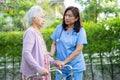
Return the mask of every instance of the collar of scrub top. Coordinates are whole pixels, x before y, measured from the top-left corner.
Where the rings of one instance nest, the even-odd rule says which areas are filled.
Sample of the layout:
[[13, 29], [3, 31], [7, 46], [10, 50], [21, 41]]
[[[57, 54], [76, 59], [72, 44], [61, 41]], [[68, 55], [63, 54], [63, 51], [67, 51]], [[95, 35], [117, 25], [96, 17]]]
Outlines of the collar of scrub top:
[[[56, 41], [57, 43], [60, 39], [61, 35], [63, 31], [63, 27], [60, 33], [59, 37]], [[76, 33], [74, 33], [74, 30], [72, 33], [72, 35], [76, 35]], [[73, 28], [71, 29], [73, 30]]]

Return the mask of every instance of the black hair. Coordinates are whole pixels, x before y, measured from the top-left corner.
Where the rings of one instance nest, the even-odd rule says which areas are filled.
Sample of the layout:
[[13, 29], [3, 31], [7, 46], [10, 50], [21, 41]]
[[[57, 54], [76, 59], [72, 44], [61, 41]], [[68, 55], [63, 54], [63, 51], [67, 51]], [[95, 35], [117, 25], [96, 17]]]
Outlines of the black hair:
[[79, 9], [76, 7], [71, 6], [69, 7], [65, 10], [63, 17], [63, 20], [62, 25], [64, 30], [67, 30], [67, 24], [65, 24], [65, 15], [68, 10], [71, 10], [73, 14], [75, 17], [75, 18], [79, 18], [78, 19], [74, 24], [74, 28], [73, 28], [76, 33], [78, 33], [80, 29], [82, 26], [81, 17], [80, 16]]

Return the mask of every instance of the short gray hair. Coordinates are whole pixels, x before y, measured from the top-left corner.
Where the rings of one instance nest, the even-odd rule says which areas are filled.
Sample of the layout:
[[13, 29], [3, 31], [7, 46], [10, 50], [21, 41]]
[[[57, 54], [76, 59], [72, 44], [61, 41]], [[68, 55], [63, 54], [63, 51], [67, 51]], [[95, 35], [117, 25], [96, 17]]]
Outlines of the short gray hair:
[[32, 18], [37, 16], [39, 14], [37, 13], [43, 12], [43, 10], [40, 6], [36, 5], [34, 6], [32, 6], [28, 11], [26, 14], [26, 17], [29, 24], [30, 25], [33, 23]]

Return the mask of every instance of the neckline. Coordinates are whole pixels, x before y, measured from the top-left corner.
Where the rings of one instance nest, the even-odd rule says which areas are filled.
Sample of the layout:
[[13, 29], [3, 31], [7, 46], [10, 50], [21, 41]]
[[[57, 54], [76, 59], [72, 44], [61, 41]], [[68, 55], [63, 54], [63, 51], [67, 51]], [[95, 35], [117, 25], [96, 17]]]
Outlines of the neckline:
[[31, 25], [30, 29], [31, 28], [38, 34], [40, 34], [39, 30], [37, 30], [33, 27]]
[[66, 30], [67, 34], [69, 34], [73, 31], [73, 27], [69, 30], [71, 31]]

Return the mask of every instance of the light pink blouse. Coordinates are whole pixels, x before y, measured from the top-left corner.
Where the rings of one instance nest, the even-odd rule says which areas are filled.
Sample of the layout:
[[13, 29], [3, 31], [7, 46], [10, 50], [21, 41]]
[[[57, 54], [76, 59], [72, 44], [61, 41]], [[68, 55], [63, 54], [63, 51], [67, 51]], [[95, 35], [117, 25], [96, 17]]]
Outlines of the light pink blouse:
[[[45, 43], [43, 38], [40, 32], [38, 32], [33, 28], [31, 27], [27, 29], [24, 34], [23, 39], [23, 44], [22, 55], [22, 59], [20, 68], [20, 72], [26, 77], [27, 76], [41, 71], [45, 68], [47, 68], [49, 71], [50, 67], [49, 63], [53, 61], [53, 57], [52, 59], [47, 53], [47, 51]], [[42, 77], [44, 76], [39, 76], [39, 79], [35, 79], [38, 80], [51, 80], [50, 75], [50, 73], [48, 76]]]

